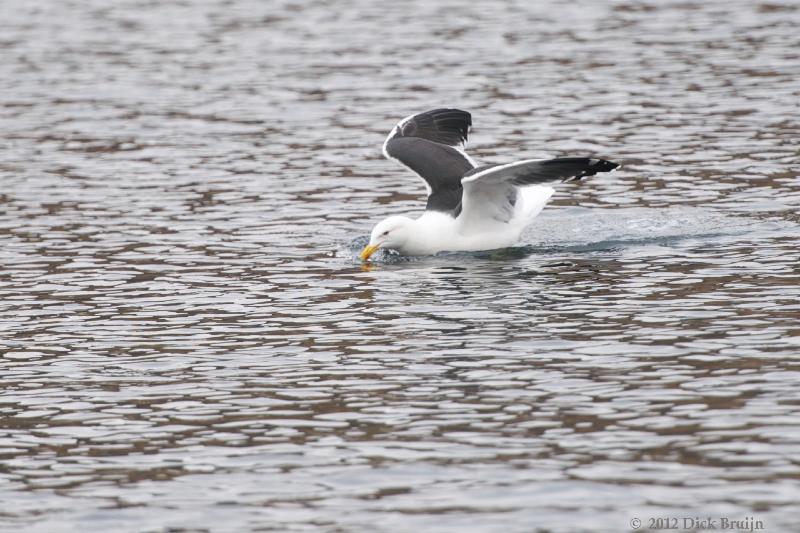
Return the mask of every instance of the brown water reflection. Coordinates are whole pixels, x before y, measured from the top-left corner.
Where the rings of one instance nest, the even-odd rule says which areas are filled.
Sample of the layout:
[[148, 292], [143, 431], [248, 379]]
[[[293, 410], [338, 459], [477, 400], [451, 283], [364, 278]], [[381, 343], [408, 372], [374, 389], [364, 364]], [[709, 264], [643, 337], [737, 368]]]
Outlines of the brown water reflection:
[[[0, 21], [0, 129], [0, 338], [3, 394], [0, 398], [0, 523], [10, 531], [504, 531], [628, 531], [631, 519], [666, 516], [757, 517], [773, 532], [796, 529], [800, 491], [800, 276], [798, 158], [799, 7], [792, 2], [541, 2], [423, 3], [206, 1], [147, 3], [132, 1], [15, 3]], [[364, 270], [354, 255], [370, 226], [385, 213], [420, 210], [421, 190], [414, 178], [381, 157], [379, 144], [399, 116], [438, 105], [458, 105], [474, 112], [473, 153], [482, 160], [503, 161], [523, 156], [599, 154], [624, 163], [616, 174], [564, 188], [527, 236], [529, 245], [504, 252], [386, 261]]]

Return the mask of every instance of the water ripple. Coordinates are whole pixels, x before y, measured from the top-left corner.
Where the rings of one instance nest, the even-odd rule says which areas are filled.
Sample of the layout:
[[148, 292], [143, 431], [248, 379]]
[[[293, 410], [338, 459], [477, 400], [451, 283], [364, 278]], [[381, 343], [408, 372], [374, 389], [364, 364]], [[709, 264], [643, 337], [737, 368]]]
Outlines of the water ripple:
[[[0, 233], [1, 499], [1, 520], [14, 531], [504, 531], [620, 531], [636, 516], [755, 516], [771, 531], [794, 531], [799, 498], [800, 254], [798, 245], [797, 102], [799, 8], [790, 2], [707, 4], [677, 2], [475, 3], [262, 3], [249, 0], [109, 5], [94, 0], [75, 5], [49, 1], [16, 5], [0, 23], [1, 73], [8, 86], [0, 108]], [[620, 172], [563, 187], [517, 248], [409, 259], [383, 252], [366, 268], [356, 257], [372, 225], [387, 213], [416, 213], [423, 206], [419, 182], [379, 154], [380, 142], [399, 116], [438, 105], [464, 106], [475, 114], [471, 151], [480, 160], [501, 162], [523, 157], [595, 154], [622, 162]]]

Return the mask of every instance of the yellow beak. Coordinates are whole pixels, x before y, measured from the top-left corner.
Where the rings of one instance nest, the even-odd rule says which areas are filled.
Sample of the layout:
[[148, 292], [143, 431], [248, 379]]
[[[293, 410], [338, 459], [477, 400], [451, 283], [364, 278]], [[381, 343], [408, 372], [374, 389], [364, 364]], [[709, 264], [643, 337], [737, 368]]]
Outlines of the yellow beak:
[[367, 245], [360, 254], [360, 259], [363, 261], [367, 261], [380, 247], [379, 245]]

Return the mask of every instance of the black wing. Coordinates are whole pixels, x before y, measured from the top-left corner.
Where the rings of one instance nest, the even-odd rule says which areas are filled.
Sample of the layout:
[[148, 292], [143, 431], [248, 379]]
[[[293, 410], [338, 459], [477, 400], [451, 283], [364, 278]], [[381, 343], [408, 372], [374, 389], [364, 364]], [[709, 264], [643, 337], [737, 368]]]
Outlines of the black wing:
[[477, 168], [467, 173], [462, 180], [464, 191], [462, 208], [465, 217], [477, 220], [491, 219], [506, 222], [513, 216], [519, 187], [543, 184], [556, 181], [573, 181], [602, 172], [614, 170], [620, 165], [603, 159], [581, 158], [560, 158], [547, 160], [526, 160], [504, 165], [488, 165]]
[[463, 151], [472, 121], [470, 113], [456, 109], [436, 109], [409, 117], [399, 122], [388, 136], [383, 147], [384, 154], [389, 158], [397, 160], [422, 177], [426, 183], [429, 195], [426, 209], [447, 212], [457, 212], [461, 201], [462, 191], [461, 178], [476, 166]]
[[494, 165], [480, 167], [466, 173], [463, 182], [468, 183], [479, 181], [489, 183], [507, 183], [519, 186], [541, 184], [556, 181], [576, 181], [599, 172], [607, 172], [615, 169], [620, 165], [606, 160], [590, 158], [559, 158], [546, 160], [526, 160], [504, 165]]

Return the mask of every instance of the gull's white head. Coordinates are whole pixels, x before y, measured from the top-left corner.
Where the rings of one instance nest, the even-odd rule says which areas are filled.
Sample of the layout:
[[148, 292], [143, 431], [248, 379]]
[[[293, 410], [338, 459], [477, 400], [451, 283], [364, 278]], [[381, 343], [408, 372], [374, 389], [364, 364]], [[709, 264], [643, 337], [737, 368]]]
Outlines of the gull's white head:
[[365, 261], [380, 248], [402, 249], [404, 245], [411, 236], [413, 220], [407, 217], [401, 216], [391, 216], [378, 223], [373, 229], [371, 235], [369, 244], [361, 251], [360, 258]]

